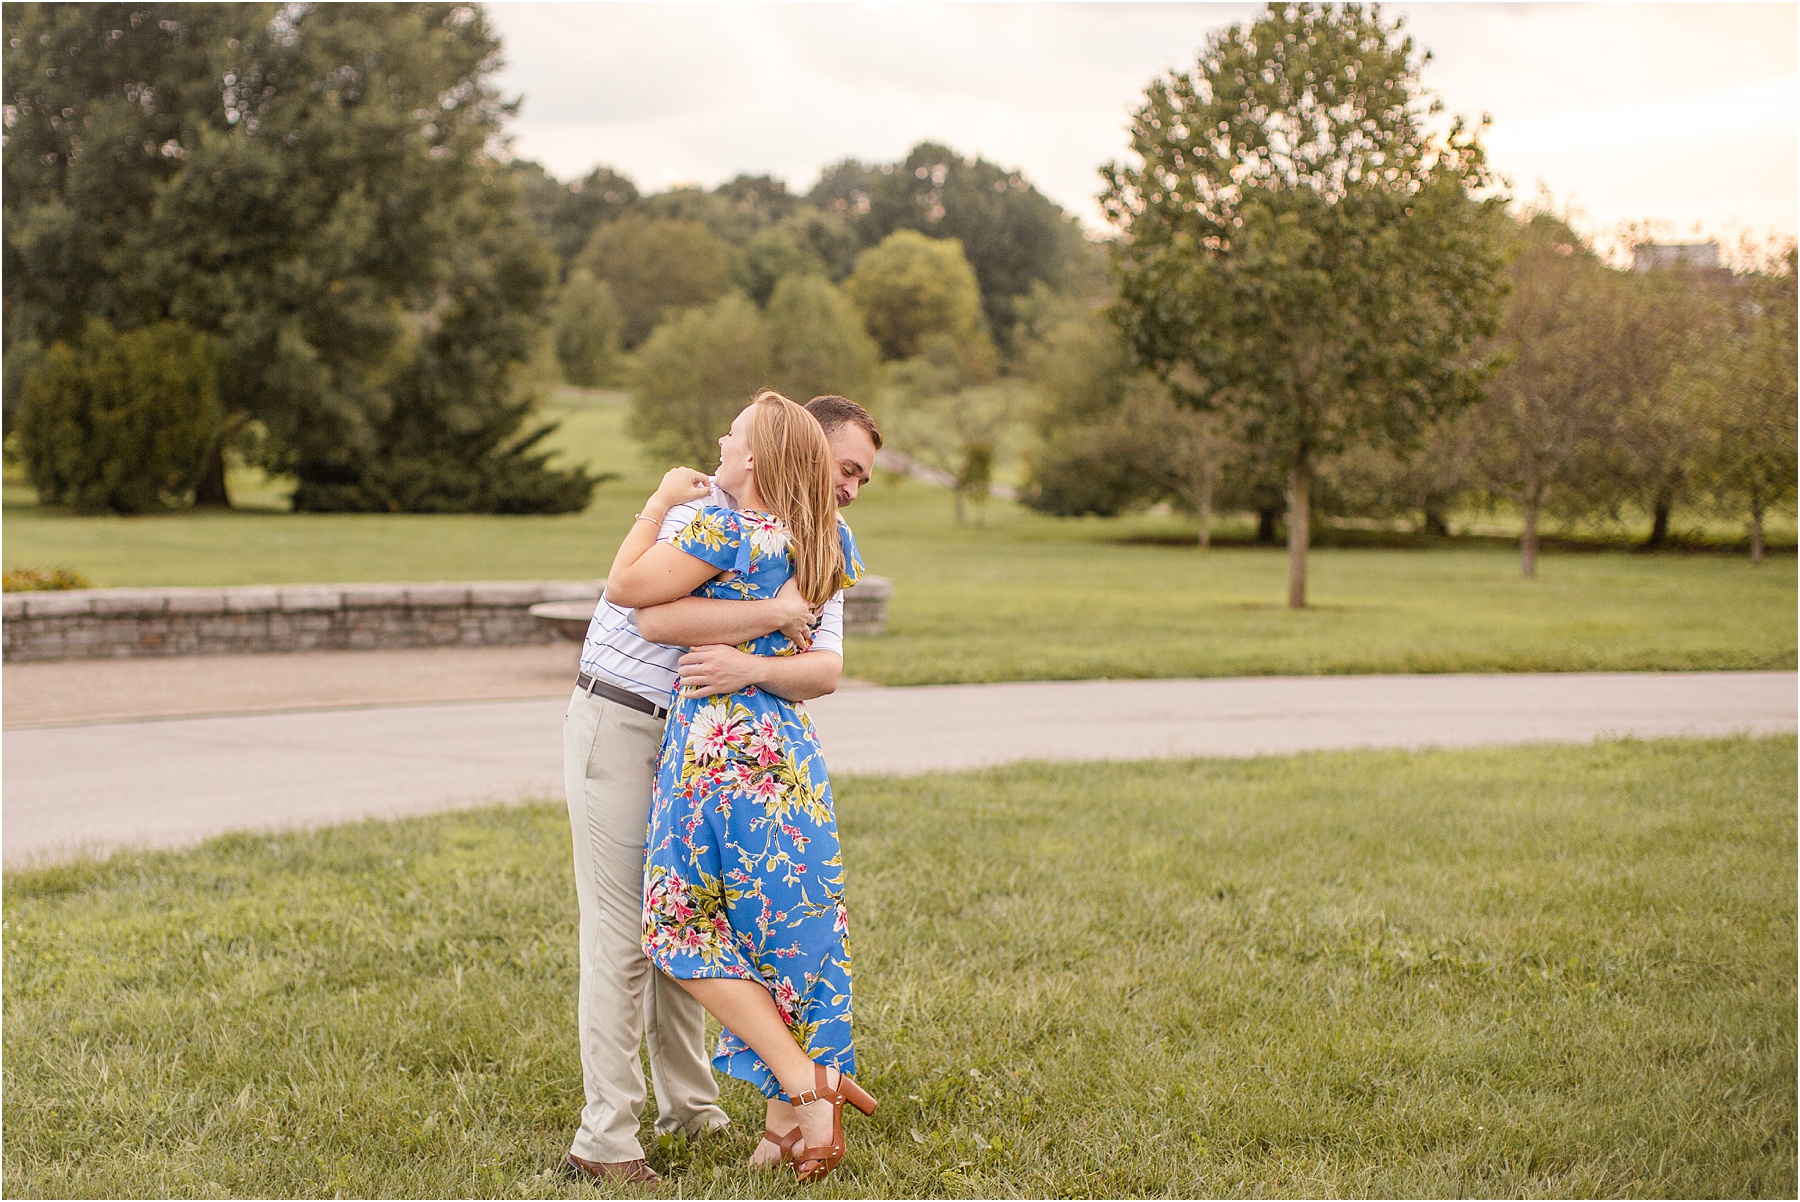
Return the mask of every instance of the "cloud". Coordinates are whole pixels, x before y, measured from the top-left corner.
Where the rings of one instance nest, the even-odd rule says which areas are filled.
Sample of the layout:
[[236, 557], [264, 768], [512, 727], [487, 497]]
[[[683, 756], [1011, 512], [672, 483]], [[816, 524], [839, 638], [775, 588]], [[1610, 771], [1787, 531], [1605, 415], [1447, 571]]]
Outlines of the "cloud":
[[[567, 179], [605, 162], [653, 190], [683, 181], [713, 186], [740, 172], [776, 174], [803, 191], [824, 167], [845, 157], [891, 161], [925, 138], [1020, 169], [1063, 206], [1097, 227], [1098, 166], [1125, 153], [1125, 124], [1151, 78], [1190, 65], [1210, 33], [1257, 10], [1241, 4], [579, 4], [500, 3], [489, 7], [511, 60], [500, 82], [526, 99], [515, 129], [517, 150]], [[1423, 77], [1453, 112], [1495, 118], [1487, 139], [1494, 163], [1528, 197], [1542, 178], [1557, 196], [1576, 199], [1599, 225], [1640, 218], [1796, 228], [1796, 7], [1776, 4], [1413, 4], [1398, 7], [1415, 39], [1434, 53]]]

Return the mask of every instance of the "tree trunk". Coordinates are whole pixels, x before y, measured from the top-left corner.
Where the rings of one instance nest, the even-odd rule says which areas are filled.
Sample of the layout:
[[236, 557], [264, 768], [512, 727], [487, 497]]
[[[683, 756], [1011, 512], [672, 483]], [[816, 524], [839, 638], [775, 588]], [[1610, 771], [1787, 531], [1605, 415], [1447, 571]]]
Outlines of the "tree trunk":
[[958, 525], [964, 524], [966, 516], [965, 497], [961, 487], [953, 490], [955, 521]]
[[1527, 579], [1535, 579], [1537, 574], [1538, 546], [1539, 542], [1538, 527], [1541, 498], [1533, 494], [1526, 497], [1523, 506], [1524, 526], [1520, 543], [1522, 576]]
[[1425, 532], [1429, 535], [1439, 537], [1448, 537], [1450, 532], [1445, 514], [1441, 510], [1431, 507], [1426, 507], [1423, 511], [1423, 524]]
[[1213, 488], [1209, 484], [1202, 489], [1198, 499], [1198, 516], [1199, 522], [1198, 543], [1201, 550], [1209, 550], [1211, 545], [1212, 507]]
[[1277, 511], [1273, 508], [1257, 510], [1258, 524], [1256, 540], [1259, 545], [1274, 545], [1276, 541], [1276, 529]]
[[1751, 555], [1753, 565], [1759, 565], [1763, 562], [1764, 554], [1763, 531], [1763, 507], [1760, 501], [1753, 501], [1751, 509]]
[[1306, 454], [1301, 453], [1289, 473], [1288, 500], [1288, 535], [1289, 571], [1288, 609], [1303, 609], [1306, 605], [1306, 558], [1309, 536], [1310, 466]]
[[1653, 506], [1653, 523], [1652, 530], [1644, 545], [1648, 547], [1659, 547], [1667, 542], [1672, 505], [1669, 499], [1659, 496]]
[[196, 487], [194, 502], [195, 508], [230, 508], [230, 502], [226, 485], [223, 455], [223, 438], [219, 438], [208, 453]]

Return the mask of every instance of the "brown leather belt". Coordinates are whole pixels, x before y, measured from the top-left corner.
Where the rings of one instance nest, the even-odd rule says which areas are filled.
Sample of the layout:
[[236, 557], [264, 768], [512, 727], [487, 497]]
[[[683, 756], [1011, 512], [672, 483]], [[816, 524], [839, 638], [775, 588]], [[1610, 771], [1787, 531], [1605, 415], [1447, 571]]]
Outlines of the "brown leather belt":
[[665, 719], [670, 711], [665, 707], [660, 707], [635, 693], [584, 673], [579, 673], [576, 686], [594, 696], [622, 705], [660, 720]]

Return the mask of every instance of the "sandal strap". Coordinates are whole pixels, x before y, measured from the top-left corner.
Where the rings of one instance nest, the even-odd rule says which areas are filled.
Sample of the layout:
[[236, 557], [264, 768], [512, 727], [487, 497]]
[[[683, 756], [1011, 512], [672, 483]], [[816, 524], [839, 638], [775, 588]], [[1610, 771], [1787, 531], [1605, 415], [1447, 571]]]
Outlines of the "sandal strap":
[[[841, 1106], [844, 1101], [840, 1088], [829, 1084], [829, 1077], [825, 1067], [815, 1064], [815, 1086], [789, 1099], [792, 1105], [800, 1106], [822, 1099]], [[839, 1078], [840, 1086], [843, 1078], [840, 1072]]]
[[762, 1134], [762, 1138], [777, 1147], [785, 1159], [792, 1160], [802, 1135], [800, 1128], [797, 1127], [784, 1135], [779, 1135], [766, 1127]]

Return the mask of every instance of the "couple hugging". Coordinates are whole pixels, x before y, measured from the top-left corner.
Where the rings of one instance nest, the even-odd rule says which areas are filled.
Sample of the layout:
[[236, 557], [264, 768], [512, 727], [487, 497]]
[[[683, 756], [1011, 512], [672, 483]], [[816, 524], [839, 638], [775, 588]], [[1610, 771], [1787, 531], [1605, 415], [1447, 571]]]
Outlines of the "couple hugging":
[[728, 1125], [703, 1046], [707, 1010], [724, 1026], [712, 1064], [758, 1087], [768, 1100], [764, 1134], [750, 1164], [774, 1169], [790, 1163], [802, 1182], [823, 1178], [843, 1157], [842, 1105], [872, 1113], [876, 1102], [855, 1083], [842, 866], [829, 781], [813, 725], [798, 703], [834, 691], [842, 670], [842, 590], [863, 572], [850, 531], [837, 514], [869, 479], [881, 432], [864, 408], [840, 396], [818, 397], [804, 406], [764, 390], [721, 437], [718, 474], [669, 470], [620, 545], [587, 635], [564, 729], [565, 775], [580, 914], [579, 1028], [586, 1101], [565, 1167], [591, 1178], [642, 1185], [657, 1183], [637, 1138], [645, 1091], [638, 1044], [647, 1036], [660, 1132], [696, 1135]]

